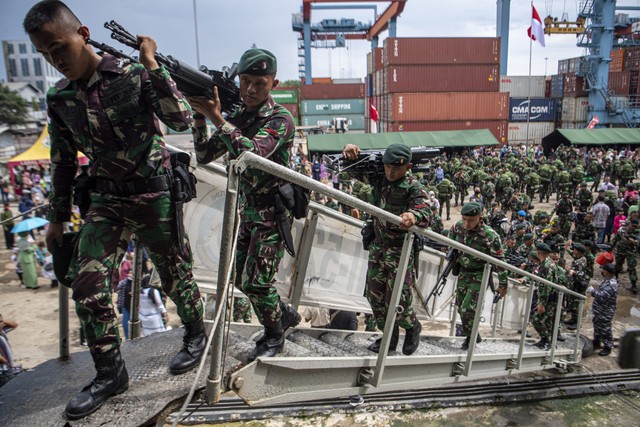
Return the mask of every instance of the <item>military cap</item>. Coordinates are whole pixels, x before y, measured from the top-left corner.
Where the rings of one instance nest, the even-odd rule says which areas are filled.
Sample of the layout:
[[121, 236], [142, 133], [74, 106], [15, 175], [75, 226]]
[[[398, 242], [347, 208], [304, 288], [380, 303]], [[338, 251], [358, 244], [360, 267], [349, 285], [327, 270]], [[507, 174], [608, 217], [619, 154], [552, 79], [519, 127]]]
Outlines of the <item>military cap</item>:
[[601, 269], [611, 273], [615, 273], [615, 265], [612, 263], [607, 263], [601, 267]]
[[545, 253], [549, 253], [551, 252], [551, 248], [548, 244], [540, 242], [536, 244], [536, 250], [539, 252]]
[[273, 53], [263, 49], [255, 48], [246, 51], [241, 58], [237, 70], [238, 74], [247, 74], [259, 76], [263, 76], [275, 74], [277, 70], [277, 60]]
[[537, 254], [536, 250], [533, 250], [529, 252], [529, 257], [533, 258], [537, 258]]
[[482, 206], [480, 203], [476, 202], [468, 202], [462, 207], [461, 211], [461, 215], [466, 216], [473, 216], [480, 215], [482, 211]]
[[636, 226], [640, 225], [640, 221], [638, 219], [634, 218], [630, 220], [627, 222], [631, 225]]
[[63, 242], [61, 247], [54, 243], [51, 249], [53, 263], [53, 267], [56, 278], [61, 284], [67, 287], [71, 287], [71, 282], [66, 278], [75, 248], [77, 232], [68, 232], [63, 234]]
[[398, 166], [402, 166], [407, 164], [411, 162], [412, 156], [411, 148], [403, 144], [392, 144], [386, 148], [383, 157], [383, 163], [389, 165]]
[[582, 244], [586, 246], [585, 247], [587, 246], [592, 247], [594, 246], [594, 242], [591, 240], [584, 240], [583, 239]]
[[526, 212], [524, 210], [520, 210], [516, 213], [521, 216], [526, 216]]
[[523, 237], [525, 241], [528, 241], [533, 239], [534, 238], [533, 234], [529, 233], [525, 233]]
[[587, 182], [583, 181], [580, 183], [580, 187], [585, 187], [587, 186]]
[[573, 246], [574, 249], [582, 253], [585, 253], [586, 251], [586, 249], [584, 245], [580, 243], [574, 243]]
[[544, 213], [540, 213], [538, 216], [539, 219], [543, 218], [547, 218], [549, 217], [548, 214]]

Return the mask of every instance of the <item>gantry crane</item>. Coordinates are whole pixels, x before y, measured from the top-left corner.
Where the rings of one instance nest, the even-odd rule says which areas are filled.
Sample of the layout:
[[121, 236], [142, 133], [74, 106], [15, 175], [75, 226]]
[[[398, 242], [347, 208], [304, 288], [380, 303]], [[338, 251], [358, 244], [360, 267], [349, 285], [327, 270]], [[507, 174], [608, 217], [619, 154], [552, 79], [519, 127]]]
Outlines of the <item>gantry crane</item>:
[[[328, 48], [345, 47], [345, 42], [350, 39], [367, 40], [371, 42], [372, 49], [377, 47], [379, 34], [387, 29], [389, 30], [389, 37], [396, 37], [396, 19], [403, 12], [406, 0], [303, 0], [302, 12], [293, 14], [292, 23], [293, 30], [299, 33], [298, 56], [300, 57], [299, 70], [300, 77], [304, 77], [306, 84], [312, 84], [311, 48]], [[317, 24], [311, 24], [311, 9], [333, 9], [337, 10], [352, 9], [372, 9], [374, 13], [374, 22], [364, 23], [350, 19], [343, 18], [339, 19], [326, 19]], [[377, 15], [377, 5], [353, 4], [357, 3], [381, 3], [379, 2], [391, 3], [382, 14]], [[327, 5], [315, 5], [315, 3], [327, 3]]]

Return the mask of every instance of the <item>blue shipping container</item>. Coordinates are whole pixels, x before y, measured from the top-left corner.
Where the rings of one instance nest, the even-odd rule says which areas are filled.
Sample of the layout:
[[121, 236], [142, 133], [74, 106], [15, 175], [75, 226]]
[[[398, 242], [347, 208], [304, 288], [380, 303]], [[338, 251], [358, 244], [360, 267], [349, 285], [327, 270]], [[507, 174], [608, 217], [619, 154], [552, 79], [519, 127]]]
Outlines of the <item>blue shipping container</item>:
[[525, 122], [528, 120], [531, 122], [550, 122], [555, 121], [556, 117], [555, 108], [556, 108], [556, 104], [555, 100], [547, 98], [533, 98], [529, 99], [525, 98], [510, 98], [509, 107], [509, 122]]

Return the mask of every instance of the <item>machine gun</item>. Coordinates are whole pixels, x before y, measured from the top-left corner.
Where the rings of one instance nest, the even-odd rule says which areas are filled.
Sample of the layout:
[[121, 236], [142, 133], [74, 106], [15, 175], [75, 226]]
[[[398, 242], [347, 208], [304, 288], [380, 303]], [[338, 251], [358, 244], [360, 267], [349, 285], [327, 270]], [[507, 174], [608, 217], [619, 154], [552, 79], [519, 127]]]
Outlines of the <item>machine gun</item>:
[[[198, 70], [171, 56], [166, 56], [156, 51], [155, 59], [167, 69], [177, 86], [178, 90], [187, 96], [205, 96], [213, 99], [213, 84], [218, 88], [218, 95], [221, 102], [221, 111], [229, 113], [240, 103], [240, 96], [239, 89], [234, 81], [237, 74], [237, 63], [229, 67], [223, 67], [223, 71], [210, 70], [204, 66]], [[111, 21], [104, 24], [105, 28], [111, 31], [111, 38], [120, 42], [131, 48], [139, 50], [138, 39], [115, 21]], [[88, 39], [88, 43], [100, 50], [122, 59], [135, 63], [140, 61], [136, 58], [128, 55], [107, 44]]]
[[460, 268], [458, 261], [460, 253], [457, 249], [453, 248], [448, 251], [446, 257], [447, 263], [442, 272], [438, 278], [436, 284], [422, 304], [426, 307], [430, 299], [435, 295], [440, 296], [446, 285], [447, 279], [450, 273], [453, 273], [455, 277], [458, 275]]
[[[324, 155], [323, 159], [328, 168], [333, 171], [340, 172], [346, 172], [354, 174], [365, 174], [378, 175], [384, 173], [384, 169], [383, 158], [384, 150], [361, 150], [357, 160], [346, 159], [342, 154]], [[428, 159], [437, 157], [440, 153], [440, 148], [412, 147], [412, 172], [423, 172], [429, 169], [426, 163]]]

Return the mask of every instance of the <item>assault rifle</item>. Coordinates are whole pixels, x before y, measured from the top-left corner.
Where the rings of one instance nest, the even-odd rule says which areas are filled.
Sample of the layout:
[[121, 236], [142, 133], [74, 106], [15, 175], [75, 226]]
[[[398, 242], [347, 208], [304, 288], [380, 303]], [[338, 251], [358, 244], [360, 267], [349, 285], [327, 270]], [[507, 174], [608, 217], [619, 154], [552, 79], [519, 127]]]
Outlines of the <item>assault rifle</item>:
[[[340, 172], [347, 172], [351, 174], [369, 174], [376, 175], [384, 173], [384, 169], [383, 158], [384, 150], [361, 150], [357, 160], [346, 159], [342, 154], [324, 155], [323, 159], [328, 168], [333, 171]], [[440, 148], [412, 147], [412, 172], [424, 172], [430, 168], [426, 164], [428, 159], [437, 157], [440, 153]]]
[[[187, 96], [205, 96], [213, 99], [213, 85], [217, 86], [222, 112], [230, 113], [239, 103], [240, 99], [239, 89], [234, 81], [237, 74], [237, 63], [229, 67], [223, 67], [222, 71], [210, 70], [203, 65], [198, 70], [171, 56], [166, 56], [156, 51], [155, 59], [167, 69], [177, 86], [178, 90]], [[111, 21], [104, 24], [105, 28], [111, 31], [111, 38], [120, 42], [133, 49], [139, 50], [138, 39], [115, 21]], [[114, 56], [138, 64], [138, 59], [128, 55], [107, 44], [88, 39], [88, 43], [100, 50]]]
[[430, 299], [435, 295], [440, 296], [446, 285], [449, 274], [453, 272], [453, 276], [457, 276], [460, 270], [460, 265], [459, 267], [458, 261], [460, 253], [457, 249], [453, 248], [448, 251], [446, 257], [447, 263], [442, 272], [438, 278], [436, 284], [422, 304], [426, 307]]

